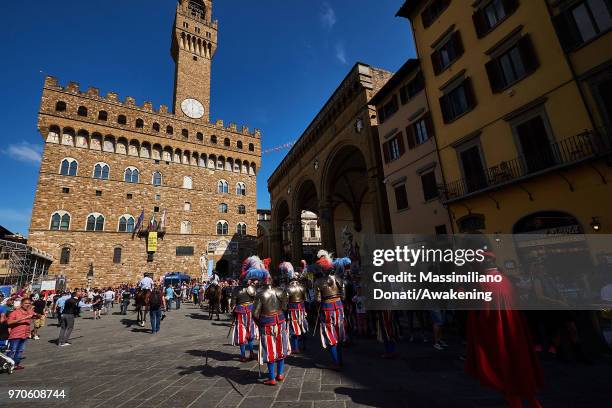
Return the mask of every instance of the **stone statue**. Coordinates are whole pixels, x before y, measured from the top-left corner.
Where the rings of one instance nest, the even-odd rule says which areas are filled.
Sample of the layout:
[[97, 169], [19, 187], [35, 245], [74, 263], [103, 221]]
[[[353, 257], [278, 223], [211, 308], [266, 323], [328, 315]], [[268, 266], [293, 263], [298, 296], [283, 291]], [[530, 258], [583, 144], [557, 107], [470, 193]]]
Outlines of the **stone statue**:
[[353, 235], [350, 230], [350, 227], [346, 224], [342, 229], [343, 248], [344, 252], [344, 256], [347, 257], [351, 258], [353, 254]]
[[206, 276], [208, 275], [207, 271], [208, 265], [208, 261], [207, 257], [205, 253], [202, 253], [202, 255], [199, 260], [199, 263], [201, 271], [202, 276]]

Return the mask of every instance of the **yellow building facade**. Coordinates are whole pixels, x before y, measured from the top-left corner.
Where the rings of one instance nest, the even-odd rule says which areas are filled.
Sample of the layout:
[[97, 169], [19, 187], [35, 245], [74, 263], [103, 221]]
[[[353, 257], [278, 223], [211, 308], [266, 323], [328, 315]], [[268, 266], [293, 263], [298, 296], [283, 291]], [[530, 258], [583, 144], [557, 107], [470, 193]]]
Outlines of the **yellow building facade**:
[[424, 78], [439, 150], [440, 166], [446, 181], [442, 193], [457, 232], [509, 233], [612, 232], [612, 170], [610, 125], [611, 111], [612, 21], [610, 3], [605, 0], [569, 1], [533, 1], [495, 0], [468, 2], [444, 0], [422, 1], [408, 0], [397, 13], [409, 19]]

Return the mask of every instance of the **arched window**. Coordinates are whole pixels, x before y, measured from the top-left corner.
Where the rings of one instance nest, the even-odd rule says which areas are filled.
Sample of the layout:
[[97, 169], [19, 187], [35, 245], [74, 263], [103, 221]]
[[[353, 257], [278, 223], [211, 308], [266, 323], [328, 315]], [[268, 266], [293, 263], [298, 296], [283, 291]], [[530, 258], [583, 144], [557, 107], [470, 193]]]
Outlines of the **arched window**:
[[224, 146], [229, 147], [230, 145], [230, 140], [229, 138], [225, 138], [224, 141]]
[[158, 132], [160, 131], [160, 127], [159, 123], [155, 122], [156, 123], [153, 123], [152, 127], [153, 131]]
[[239, 195], [245, 196], [246, 194], [246, 187], [244, 183], [242, 182], [238, 182], [236, 185], [236, 194]]
[[240, 235], [241, 236], [246, 236], [246, 224], [241, 222], [237, 224], [236, 230], [236, 234]]
[[203, 134], [201, 132], [197, 132], [196, 137], [198, 141], [203, 141]]
[[128, 214], [127, 214], [120, 216], [118, 227], [118, 231], [121, 232], [132, 232], [134, 231], [135, 223], [134, 217]]
[[220, 180], [218, 183], [218, 193], [228, 193], [229, 191], [229, 187], [228, 182], [224, 180]]
[[135, 124], [136, 128], [142, 128], [144, 127], [144, 123], [143, 119], [139, 118], [137, 118]]
[[119, 115], [117, 119], [117, 123], [123, 125], [125, 125], [127, 123], [127, 119], [125, 115]]
[[108, 180], [109, 176], [109, 167], [106, 163], [100, 162], [101, 163], [97, 163], [94, 167], [93, 177], [97, 179], [99, 179]]
[[181, 222], [180, 233], [183, 234], [191, 234], [191, 223], [188, 221], [183, 221]]
[[104, 229], [104, 222], [105, 220], [103, 215], [98, 213], [92, 213], [87, 217], [86, 230], [87, 231], [103, 231]]
[[71, 217], [70, 214], [65, 211], [56, 211], [51, 218], [50, 226], [50, 230], [69, 230]]
[[246, 214], [246, 209], [245, 205], [238, 205], [238, 214]]
[[188, 130], [186, 129], [182, 129], [181, 133], [184, 138], [188, 138], [189, 134]]
[[243, 142], [241, 141], [237, 141], [237, 148], [239, 149], [243, 149]]
[[215, 135], [211, 135], [211, 139], [210, 140], [212, 144], [217, 144], [217, 136]]
[[250, 150], [248, 151], [254, 151], [254, 145], [253, 143], [249, 143], [248, 149]]
[[60, 260], [60, 264], [68, 264], [70, 260], [70, 248], [68, 247], [64, 247], [61, 249]]
[[115, 247], [113, 251], [113, 263], [115, 264], [119, 264], [121, 263], [122, 253], [122, 248], [120, 247]]
[[184, 211], [191, 211], [191, 203], [189, 202], [184, 202]]
[[130, 183], [138, 183], [139, 181], [139, 171], [137, 168], [133, 167], [129, 167], [125, 169], [124, 177], [124, 181]]
[[107, 112], [102, 110], [103, 111], [99, 111], [98, 116], [98, 120], [105, 121], [107, 121], [108, 117], [108, 113]]
[[217, 222], [216, 229], [217, 235], [227, 235], [229, 234], [228, 225], [227, 221], [222, 220]]
[[170, 135], [174, 134], [173, 133], [173, 127], [169, 125], [168, 125], [166, 129], [166, 133]]
[[192, 183], [193, 185], [192, 178], [188, 176], [184, 176], [183, 181], [183, 188], [188, 189], [192, 189]]
[[61, 112], [66, 111], [66, 103], [63, 101], [58, 101], [57, 103], [56, 101], [55, 109], [57, 112]]
[[218, 205], [219, 213], [227, 213], [228, 211], [228, 205], [224, 203], [222, 203]]
[[159, 172], [157, 171], [153, 173], [152, 182], [153, 185], [156, 186], [161, 186], [162, 184], [162, 174]]
[[75, 176], [77, 175], [78, 167], [78, 163], [75, 159], [71, 158], [64, 158], [61, 163], [60, 172], [61, 175]]
[[84, 106], [79, 106], [77, 112], [77, 114], [78, 116], [87, 117], [88, 113], [88, 109]]

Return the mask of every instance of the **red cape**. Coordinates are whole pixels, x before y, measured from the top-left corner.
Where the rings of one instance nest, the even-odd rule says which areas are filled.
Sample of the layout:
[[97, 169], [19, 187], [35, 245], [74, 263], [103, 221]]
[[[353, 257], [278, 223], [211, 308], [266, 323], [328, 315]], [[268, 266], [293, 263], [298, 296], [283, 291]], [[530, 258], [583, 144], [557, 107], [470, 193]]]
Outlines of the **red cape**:
[[[522, 312], [515, 310], [510, 310], [514, 304], [513, 287], [505, 275], [502, 283], [488, 283], [482, 284], [482, 290], [493, 292], [493, 301], [483, 310], [469, 312], [466, 330], [467, 334], [467, 352], [465, 368], [467, 373], [480, 380], [483, 385], [494, 389], [506, 395], [511, 395], [527, 397], [534, 396], [543, 384], [542, 371], [531, 341], [527, 325]], [[490, 274], [500, 274], [497, 268], [486, 270]]]

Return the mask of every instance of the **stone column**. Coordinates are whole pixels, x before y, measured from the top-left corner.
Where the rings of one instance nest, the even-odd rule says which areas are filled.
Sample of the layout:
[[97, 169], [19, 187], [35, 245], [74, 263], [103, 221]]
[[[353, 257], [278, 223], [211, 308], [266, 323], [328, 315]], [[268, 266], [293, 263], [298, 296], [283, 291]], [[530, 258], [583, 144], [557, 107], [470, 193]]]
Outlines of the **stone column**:
[[298, 265], [300, 261], [303, 257], [303, 245], [301, 223], [301, 218], [293, 218], [291, 224], [292, 228], [291, 233], [291, 245], [292, 243], [291, 252], [291, 261], [294, 265]]
[[333, 219], [333, 210], [331, 204], [328, 200], [320, 201], [319, 208], [319, 214], [320, 226], [321, 240], [322, 248], [328, 251], [335, 253], [335, 235]]

